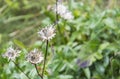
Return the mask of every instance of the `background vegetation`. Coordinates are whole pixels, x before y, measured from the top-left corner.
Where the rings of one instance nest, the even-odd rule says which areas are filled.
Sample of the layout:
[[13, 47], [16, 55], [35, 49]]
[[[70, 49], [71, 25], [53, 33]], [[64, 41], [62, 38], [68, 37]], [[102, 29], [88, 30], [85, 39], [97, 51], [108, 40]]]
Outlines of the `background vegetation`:
[[[60, 35], [57, 31], [57, 34], [55, 38], [50, 42], [49, 54], [47, 59], [48, 61], [47, 62], [46, 79], [120, 79], [120, 5], [120, 0], [63, 0], [64, 5], [68, 6], [68, 7], [73, 14], [75, 18], [71, 21], [67, 21], [63, 20], [60, 24], [60, 28], [62, 35]], [[1, 55], [7, 50], [5, 49], [11, 45], [12, 45], [17, 48], [22, 50], [21, 56], [17, 58], [16, 62], [20, 63], [18, 64], [24, 71], [26, 73], [33, 79], [37, 79], [39, 78], [33, 65], [25, 61], [25, 56], [30, 50], [34, 48], [38, 48], [44, 52], [45, 50], [45, 44], [41, 42], [37, 34], [38, 30], [45, 26], [54, 22], [55, 20], [55, 15], [52, 11], [51, 13], [50, 7], [55, 4], [55, 0], [0, 0], [0, 53]], [[0, 79], [27, 79], [15, 66], [12, 62], [9, 62], [1, 56], [0, 58]], [[39, 71], [41, 68], [42, 64], [39, 64]]]

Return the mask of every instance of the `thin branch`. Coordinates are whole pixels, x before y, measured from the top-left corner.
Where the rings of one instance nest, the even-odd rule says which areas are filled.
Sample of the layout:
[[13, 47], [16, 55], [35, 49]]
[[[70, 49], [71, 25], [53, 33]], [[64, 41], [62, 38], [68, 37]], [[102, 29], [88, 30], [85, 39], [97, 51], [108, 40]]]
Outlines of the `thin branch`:
[[43, 79], [43, 77], [39, 72], [37, 66], [37, 64], [34, 64], [35, 67], [38, 75], [39, 76]]
[[42, 78], [44, 75], [45, 67], [47, 54], [48, 52], [48, 39], [46, 42], [46, 50], [44, 60], [43, 69], [42, 74]]
[[27, 74], [23, 72], [23, 70], [17, 65], [19, 64], [17, 64], [13, 61], [11, 60], [20, 71], [29, 79], [31, 79]]

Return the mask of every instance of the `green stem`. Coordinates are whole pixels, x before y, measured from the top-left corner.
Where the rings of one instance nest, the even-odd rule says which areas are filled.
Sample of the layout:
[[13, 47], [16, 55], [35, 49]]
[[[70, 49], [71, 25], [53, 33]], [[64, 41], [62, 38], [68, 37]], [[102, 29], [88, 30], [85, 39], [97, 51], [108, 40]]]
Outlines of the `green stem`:
[[43, 69], [42, 74], [42, 78], [44, 75], [45, 67], [47, 54], [48, 52], [48, 39], [46, 42], [46, 50], [44, 60]]
[[12, 61], [19, 70], [29, 79], [31, 79], [27, 74], [23, 72], [23, 70], [17, 65], [19, 64], [17, 64], [13, 61]]
[[39, 76], [43, 79], [43, 77], [39, 72], [37, 66], [37, 64], [34, 64], [35, 67], [38, 75]]
[[[57, 11], [57, 7], [59, 0], [56, 0], [56, 22], [60, 21], [59, 20], [59, 16]], [[57, 22], [57, 27], [60, 34], [61, 35], [62, 35], [59, 24]]]

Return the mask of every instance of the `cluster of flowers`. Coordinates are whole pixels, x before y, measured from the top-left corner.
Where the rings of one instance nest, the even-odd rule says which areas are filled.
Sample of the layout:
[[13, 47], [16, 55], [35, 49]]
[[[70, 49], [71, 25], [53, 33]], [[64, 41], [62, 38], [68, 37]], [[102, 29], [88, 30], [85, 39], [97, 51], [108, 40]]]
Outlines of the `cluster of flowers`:
[[[33, 64], [37, 64], [42, 62], [44, 58], [41, 51], [38, 51], [38, 49], [35, 49], [31, 51], [27, 54], [26, 58], [29, 62]], [[55, 36], [55, 28], [51, 25], [48, 27], [46, 27], [39, 31], [38, 33], [41, 39], [44, 41], [48, 40], [49, 41], [51, 39]], [[21, 51], [17, 50], [12, 47], [9, 47], [5, 53], [3, 54], [3, 58], [4, 57], [8, 58], [8, 60], [13, 60], [14, 62], [15, 58], [19, 56]]]
[[[53, 10], [54, 12], [58, 14], [63, 18], [67, 20], [70, 20], [74, 18], [72, 14], [67, 8], [67, 7], [62, 4], [63, 3], [57, 2], [57, 5], [54, 5]], [[55, 29], [54, 25], [50, 25], [40, 30], [38, 33], [41, 39], [44, 41], [48, 40], [49, 42], [56, 34], [55, 33]], [[39, 63], [43, 61], [43, 57], [41, 52], [38, 51], [38, 49], [33, 49], [35, 50], [30, 51], [30, 53], [28, 53], [28, 55], [26, 57], [27, 60], [32, 63], [35, 64]], [[5, 53], [4, 55], [3, 53], [3, 57], [7, 57], [9, 61], [10, 60], [15, 60], [16, 57], [18, 57], [21, 51], [13, 49], [12, 47], [9, 47]]]
[[[46, 56], [47, 52], [45, 55], [45, 56], [44, 58], [41, 51], [38, 51], [38, 49], [35, 49], [31, 51], [26, 55], [26, 60], [35, 65], [42, 62], [43, 61], [44, 61], [43, 72], [41, 78], [43, 78], [44, 69], [45, 65]], [[47, 26], [46, 27], [41, 29], [38, 33], [38, 34], [40, 37], [42, 41], [46, 41], [46, 43], [52, 39], [54, 36], [55, 38], [56, 33], [55, 32], [55, 27], [53, 27], [57, 24], [58, 24], [59, 21], [58, 20], [55, 24]], [[63, 18], [66, 20], [70, 20], [74, 18], [72, 14], [67, 8], [68, 7], [65, 7], [62, 3], [56, 2], [58, 3], [54, 6], [53, 11], [57, 13], [56, 15], [58, 15], [58, 14]], [[14, 61], [16, 58], [17, 57], [20, 55], [21, 51], [17, 50], [12, 47], [9, 47], [5, 53], [4, 52], [3, 57], [8, 58], [8, 60], [10, 60]], [[38, 74], [40, 75], [39, 72]]]
[[53, 10], [55, 13], [59, 14], [62, 18], [66, 20], [70, 20], [74, 18], [75, 17], [71, 14], [73, 13], [69, 11], [68, 8], [61, 3], [59, 2], [57, 2], [57, 5], [54, 5]]

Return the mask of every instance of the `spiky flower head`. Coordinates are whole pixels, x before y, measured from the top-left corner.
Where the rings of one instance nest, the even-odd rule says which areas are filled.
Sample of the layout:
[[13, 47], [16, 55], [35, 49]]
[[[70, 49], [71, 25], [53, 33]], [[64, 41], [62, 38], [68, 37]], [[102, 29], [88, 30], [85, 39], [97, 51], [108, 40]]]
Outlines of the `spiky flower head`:
[[58, 2], [57, 5], [54, 5], [53, 10], [54, 12], [61, 15], [65, 13], [66, 13], [67, 9], [67, 7], [63, 5], [63, 4]]
[[27, 54], [29, 55], [26, 56], [27, 61], [28, 61], [33, 64], [36, 64], [41, 63], [44, 58], [43, 59], [42, 52], [39, 52], [38, 49], [33, 49], [35, 50], [29, 51], [31, 52]]
[[38, 33], [40, 37], [43, 41], [48, 40], [50, 40], [56, 35], [55, 31], [55, 27], [54, 29], [53, 25], [50, 25], [48, 28], [48, 26], [40, 30]]
[[15, 60], [15, 58], [19, 56], [19, 54], [21, 51], [13, 49], [12, 46], [8, 48], [7, 49], [7, 50], [3, 55], [4, 58], [8, 58], [8, 60]]

